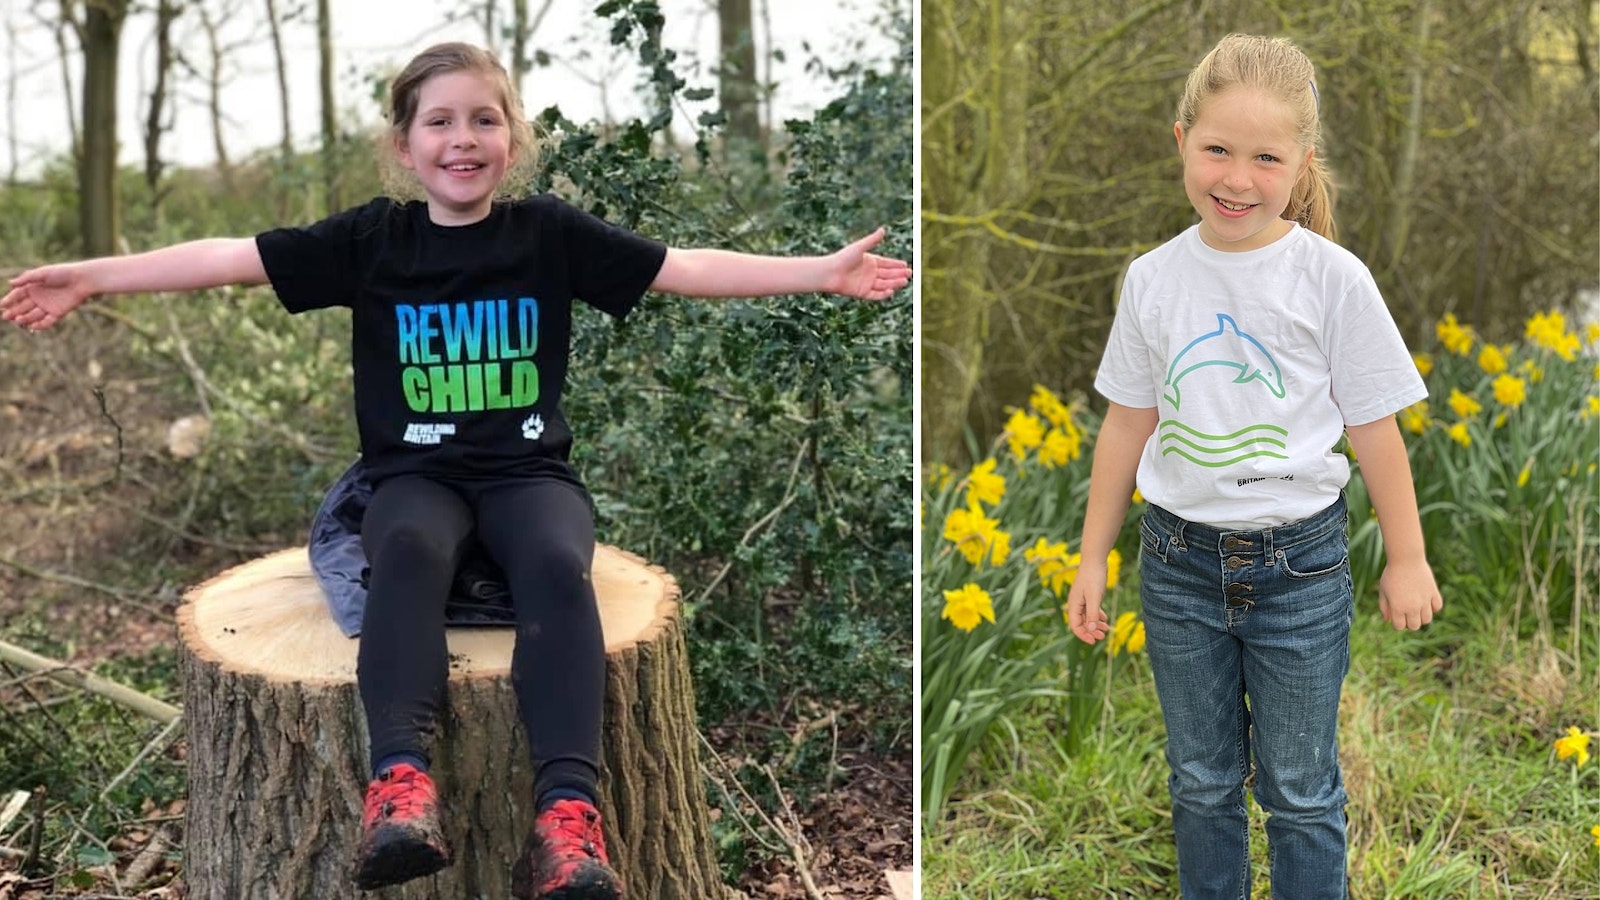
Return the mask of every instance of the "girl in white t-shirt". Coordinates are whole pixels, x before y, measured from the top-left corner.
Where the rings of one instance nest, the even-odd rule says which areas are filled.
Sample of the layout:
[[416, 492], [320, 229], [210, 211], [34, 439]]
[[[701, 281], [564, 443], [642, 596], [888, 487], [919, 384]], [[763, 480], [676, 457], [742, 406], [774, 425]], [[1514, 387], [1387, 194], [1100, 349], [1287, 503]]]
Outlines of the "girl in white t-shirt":
[[1341, 898], [1346, 896], [1344, 794], [1337, 756], [1337, 718], [1353, 605], [1343, 493], [1350, 467], [1334, 446], [1344, 434], [1357, 455], [1381, 528], [1389, 561], [1379, 583], [1379, 610], [1398, 629], [1421, 629], [1443, 605], [1424, 548], [1407, 453], [1393, 414], [1427, 393], [1367, 268], [1333, 241], [1330, 178], [1319, 156], [1319, 102], [1312, 63], [1288, 41], [1230, 34], [1202, 60], [1187, 80], [1174, 129], [1187, 193], [1200, 222], [1131, 265], [1095, 386], [1110, 402], [1097, 444], [1081, 548], [1083, 564], [1068, 598], [1069, 623], [1076, 636], [1092, 644], [1106, 635], [1106, 562], [1136, 485], [1151, 505], [1141, 521], [1141, 595], [1149, 654], [1166, 725], [1181, 893], [1187, 899], [1248, 897], [1251, 882], [1244, 786], [1254, 763], [1256, 799], [1268, 815], [1274, 897]]

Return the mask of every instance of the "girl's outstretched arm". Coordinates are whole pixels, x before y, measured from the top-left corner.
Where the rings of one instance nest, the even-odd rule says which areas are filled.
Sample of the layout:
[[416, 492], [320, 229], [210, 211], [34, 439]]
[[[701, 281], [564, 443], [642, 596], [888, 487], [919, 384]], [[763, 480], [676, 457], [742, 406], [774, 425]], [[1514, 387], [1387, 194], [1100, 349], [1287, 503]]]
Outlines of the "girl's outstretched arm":
[[1398, 630], [1416, 630], [1429, 623], [1444, 604], [1425, 554], [1424, 541], [1408, 457], [1395, 417], [1391, 415], [1367, 424], [1346, 428], [1350, 443], [1355, 452], [1376, 514], [1388, 561], [1379, 582], [1379, 604], [1382, 617]]
[[268, 279], [254, 238], [197, 240], [138, 254], [43, 266], [26, 271], [11, 280], [9, 291], [0, 300], [0, 318], [37, 331], [51, 327], [94, 295], [137, 292], [181, 291], [232, 284], [264, 284]]
[[650, 289], [696, 297], [749, 297], [782, 294], [825, 292], [872, 300], [883, 300], [908, 283], [911, 275], [909, 264], [869, 253], [885, 236], [882, 228], [829, 255], [818, 257], [784, 257], [764, 256], [709, 249], [670, 249]]
[[1097, 438], [1092, 463], [1090, 487], [1080, 545], [1081, 560], [1077, 576], [1070, 589], [1067, 602], [1068, 625], [1082, 641], [1092, 645], [1107, 634], [1109, 621], [1102, 605], [1108, 574], [1108, 557], [1119, 533], [1132, 497], [1138, 464], [1145, 445], [1158, 424], [1158, 411], [1156, 407], [1142, 408], [1127, 407], [1113, 402], [1109, 407]]

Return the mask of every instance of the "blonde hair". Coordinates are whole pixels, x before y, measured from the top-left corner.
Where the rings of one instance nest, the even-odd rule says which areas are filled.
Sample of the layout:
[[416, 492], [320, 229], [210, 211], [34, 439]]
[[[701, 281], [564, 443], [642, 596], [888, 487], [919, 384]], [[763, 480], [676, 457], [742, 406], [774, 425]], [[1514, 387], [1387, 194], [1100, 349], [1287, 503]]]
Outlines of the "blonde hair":
[[1217, 94], [1238, 86], [1260, 89], [1282, 100], [1293, 114], [1297, 143], [1315, 152], [1296, 183], [1282, 216], [1332, 240], [1336, 237], [1336, 227], [1333, 220], [1334, 185], [1320, 149], [1320, 103], [1315, 82], [1315, 69], [1309, 58], [1288, 39], [1231, 34], [1223, 38], [1189, 74], [1176, 116], [1187, 134], [1193, 127], [1203, 104]]
[[510, 148], [514, 162], [495, 192], [498, 198], [508, 198], [520, 194], [532, 177], [540, 156], [539, 139], [534, 127], [526, 118], [518, 93], [506, 70], [496, 57], [484, 49], [462, 42], [434, 44], [417, 55], [391, 80], [387, 112], [389, 127], [380, 134], [383, 183], [390, 194], [403, 200], [421, 197], [420, 184], [412, 173], [400, 166], [394, 149], [397, 141], [405, 138], [418, 111], [421, 87], [432, 77], [458, 72], [466, 72], [486, 78], [497, 92], [510, 132]]

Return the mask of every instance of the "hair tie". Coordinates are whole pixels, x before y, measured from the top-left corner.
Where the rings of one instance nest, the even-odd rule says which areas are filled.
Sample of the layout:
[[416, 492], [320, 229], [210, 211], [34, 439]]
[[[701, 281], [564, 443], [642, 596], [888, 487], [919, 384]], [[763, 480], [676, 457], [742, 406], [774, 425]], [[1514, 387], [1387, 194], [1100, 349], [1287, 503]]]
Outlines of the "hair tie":
[[1320, 114], [1320, 98], [1313, 79], [1309, 81], [1310, 86], [1318, 113]]

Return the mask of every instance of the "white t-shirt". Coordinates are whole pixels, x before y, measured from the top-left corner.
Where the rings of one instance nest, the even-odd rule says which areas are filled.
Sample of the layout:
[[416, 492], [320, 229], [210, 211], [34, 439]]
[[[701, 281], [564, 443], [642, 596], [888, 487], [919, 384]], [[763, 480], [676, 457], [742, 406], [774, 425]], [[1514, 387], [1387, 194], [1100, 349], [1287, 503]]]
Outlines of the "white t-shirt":
[[1225, 529], [1258, 529], [1302, 520], [1331, 504], [1349, 479], [1349, 461], [1333, 449], [1346, 425], [1366, 425], [1427, 397], [1427, 391], [1368, 269], [1351, 252], [1297, 225], [1283, 237], [1256, 251], [1222, 252], [1205, 245], [1195, 226], [1131, 263], [1094, 387], [1111, 401], [1134, 408], [1158, 407], [1158, 425], [1142, 452], [1135, 481], [1146, 500], [1187, 519]]

